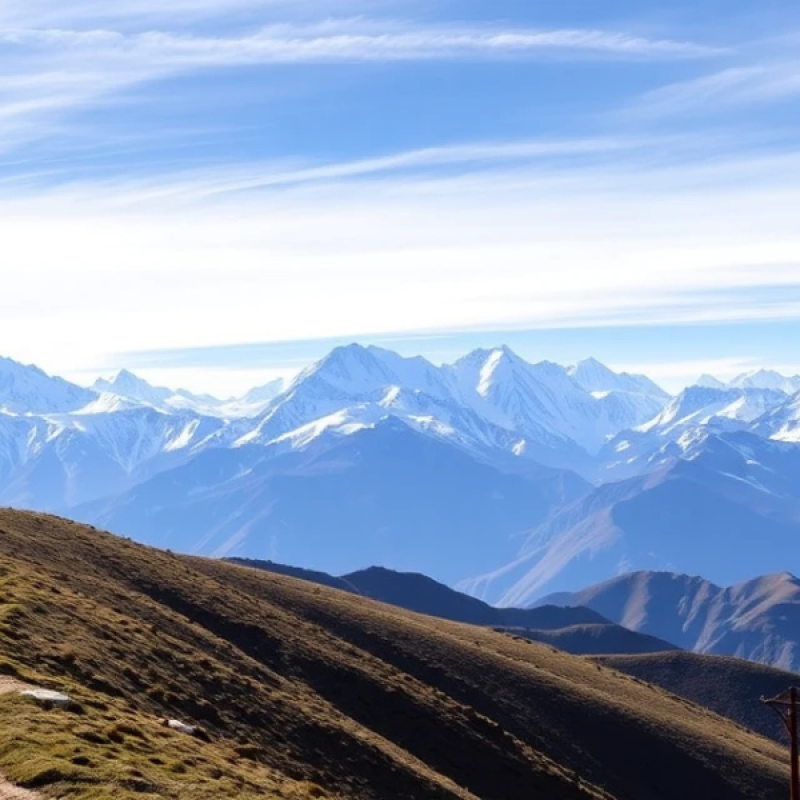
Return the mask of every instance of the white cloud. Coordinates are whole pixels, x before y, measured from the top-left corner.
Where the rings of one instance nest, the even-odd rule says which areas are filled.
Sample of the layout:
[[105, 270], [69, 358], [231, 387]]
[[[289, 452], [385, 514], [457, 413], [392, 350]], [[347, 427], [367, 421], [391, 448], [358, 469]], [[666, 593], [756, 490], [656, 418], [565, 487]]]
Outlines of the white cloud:
[[[389, 170], [373, 180], [354, 180], [351, 165], [329, 165], [312, 181], [244, 193], [190, 193], [184, 176], [149, 187], [147, 203], [138, 188], [110, 183], [0, 197], [0, 236], [4, 244], [0, 306], [0, 342], [15, 355], [54, 369], [74, 371], [102, 362], [110, 353], [257, 342], [445, 330], [654, 324], [658, 322], [786, 317], [800, 313], [800, 248], [795, 209], [800, 206], [800, 158], [787, 156], [767, 171], [732, 157], [710, 169], [702, 160], [676, 168], [652, 166], [652, 154], [664, 152], [662, 140], [640, 155], [643, 142], [597, 150], [598, 163], [549, 163], [519, 159], [506, 168], [501, 159], [487, 169], [487, 145], [440, 150], [434, 160], [449, 163], [472, 153], [482, 168], [434, 178]], [[536, 142], [497, 145], [497, 154], [536, 154]], [[426, 163], [432, 158], [397, 154], [385, 164]], [[225, 176], [214, 173], [196, 185], [214, 185]]]

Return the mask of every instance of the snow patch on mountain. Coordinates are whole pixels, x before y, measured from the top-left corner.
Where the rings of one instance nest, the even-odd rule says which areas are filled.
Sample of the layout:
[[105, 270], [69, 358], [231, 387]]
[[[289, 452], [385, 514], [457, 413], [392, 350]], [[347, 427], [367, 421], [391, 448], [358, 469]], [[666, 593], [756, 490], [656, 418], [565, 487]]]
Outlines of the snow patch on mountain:
[[[446, 369], [459, 389], [462, 400], [470, 405], [476, 413], [497, 425], [518, 432], [525, 439], [534, 442], [570, 442], [590, 453], [596, 453], [611, 436], [626, 428], [641, 424], [659, 411], [665, 401], [659, 389], [655, 395], [624, 390], [619, 387], [630, 383], [626, 380], [602, 382], [603, 390], [585, 388], [562, 366], [549, 362], [530, 364], [505, 347], [495, 350], [476, 350]], [[599, 363], [595, 372], [601, 373]], [[645, 386], [637, 383], [637, 390]]]
[[173, 391], [167, 388], [155, 387], [127, 370], [120, 370], [111, 380], [99, 379], [93, 384], [93, 389], [99, 393], [109, 394], [151, 405], [155, 407], [165, 403], [174, 395]]
[[694, 385], [704, 388], [721, 389], [763, 390], [780, 392], [790, 395], [800, 392], [800, 376], [786, 376], [776, 371], [762, 368], [746, 372], [737, 376], [727, 383], [720, 380], [711, 375], [705, 374], [698, 379]]
[[694, 385], [686, 389], [666, 406], [661, 413], [645, 424], [622, 432], [612, 439], [599, 455], [600, 466], [596, 478], [601, 483], [624, 479], [652, 472], [677, 459], [686, 457], [687, 450], [710, 432], [720, 433], [751, 429], [762, 416], [786, 401], [786, 395], [777, 390], [709, 388]]
[[93, 409], [98, 410], [104, 407], [124, 407], [122, 403], [115, 403], [109, 398], [116, 397], [128, 402], [128, 407], [132, 404], [145, 405], [165, 412], [178, 411], [190, 411], [202, 416], [212, 416], [224, 419], [243, 418], [253, 418], [264, 412], [269, 405], [286, 387], [282, 378], [251, 390], [245, 396], [224, 401], [207, 394], [198, 395], [183, 389], [174, 390], [164, 387], [153, 386], [145, 380], [123, 368], [111, 380], [99, 379], [93, 384], [93, 390], [100, 394], [100, 399], [92, 404]]
[[729, 383], [729, 388], [756, 389], [778, 391], [788, 394], [794, 394], [800, 391], [800, 376], [788, 377], [772, 370], [761, 369], [746, 373], [735, 378]]
[[739, 389], [716, 389], [693, 386], [685, 390], [668, 404], [661, 414], [639, 429], [644, 432], [657, 431], [667, 433], [678, 428], [684, 428], [689, 424], [704, 425], [714, 418], [724, 418], [747, 423], [752, 422], [785, 400], [785, 395], [779, 390], [745, 388]]

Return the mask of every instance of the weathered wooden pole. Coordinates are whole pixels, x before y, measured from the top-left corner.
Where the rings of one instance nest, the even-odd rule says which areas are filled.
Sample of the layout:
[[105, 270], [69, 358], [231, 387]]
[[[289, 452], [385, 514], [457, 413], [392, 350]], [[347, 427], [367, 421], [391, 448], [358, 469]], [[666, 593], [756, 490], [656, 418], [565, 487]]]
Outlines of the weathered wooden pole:
[[793, 687], [786, 692], [772, 699], [761, 698], [763, 703], [774, 709], [786, 726], [790, 739], [790, 800], [800, 800], [800, 744], [798, 740], [798, 700], [800, 693], [796, 687]]

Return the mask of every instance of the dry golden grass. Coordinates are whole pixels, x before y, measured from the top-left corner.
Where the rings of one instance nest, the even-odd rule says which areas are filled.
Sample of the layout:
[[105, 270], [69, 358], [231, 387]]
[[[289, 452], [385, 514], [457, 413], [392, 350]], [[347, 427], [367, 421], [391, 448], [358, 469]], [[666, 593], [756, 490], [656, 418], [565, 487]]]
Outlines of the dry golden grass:
[[[326, 588], [233, 565], [150, 550], [64, 520], [2, 510], [0, 522], [0, 672], [69, 692], [78, 701], [77, 709], [47, 711], [17, 696], [0, 697], [0, 770], [14, 780], [55, 797], [175, 798], [338, 797], [373, 799], [468, 798], [490, 800], [593, 798], [773, 798], [785, 793], [782, 749], [685, 701], [592, 662], [486, 630], [415, 615]], [[202, 726], [207, 742], [160, 727], [159, 717], [175, 717]]]

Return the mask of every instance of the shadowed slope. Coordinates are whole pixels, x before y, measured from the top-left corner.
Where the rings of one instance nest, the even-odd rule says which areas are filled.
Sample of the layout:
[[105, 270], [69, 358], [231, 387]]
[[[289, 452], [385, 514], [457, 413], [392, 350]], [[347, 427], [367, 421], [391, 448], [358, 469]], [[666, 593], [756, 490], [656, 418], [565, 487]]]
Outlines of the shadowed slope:
[[800, 683], [800, 675], [734, 658], [725, 658], [677, 651], [655, 655], [614, 655], [596, 658], [597, 662], [634, 676], [702, 705], [748, 728], [785, 744], [787, 731], [776, 715], [760, 703], [760, 698], [777, 696], [793, 685]]
[[[773, 798], [785, 785], [782, 749], [690, 704], [585, 660], [485, 630], [415, 615], [328, 588], [228, 564], [154, 551], [61, 519], [0, 511], [0, 652], [8, 661], [2, 669], [67, 690], [81, 702], [83, 714], [38, 711], [17, 698], [0, 703], [0, 769], [13, 779], [55, 796], [82, 798], [152, 796], [181, 798], [338, 796], [368, 800], [402, 798], [481, 798], [485, 800], [602, 797], [624, 800], [680, 796], [689, 785], [697, 795], [715, 798]], [[209, 741], [186, 744], [156, 726], [156, 716], [174, 716], [204, 726]], [[112, 753], [113, 774], [101, 760], [101, 749]], [[312, 780], [323, 788], [305, 790], [301, 780]], [[176, 773], [164, 761], [181, 758]]]
[[609, 622], [599, 614], [587, 608], [563, 608], [556, 605], [531, 609], [496, 608], [476, 598], [463, 594], [422, 574], [399, 572], [380, 567], [372, 567], [368, 569], [344, 575], [342, 579], [362, 594], [378, 601], [412, 611], [453, 621], [482, 625], [508, 626], [550, 630], [581, 624], [603, 624]]
[[[679, 650], [675, 646], [661, 639], [632, 631], [608, 622], [600, 624], [578, 624], [552, 629], [507, 629], [503, 631], [523, 638], [551, 645], [571, 654], [580, 655], [595, 655], [659, 653]], [[542, 607], [547, 610], [553, 607]]]
[[544, 606], [528, 609], [496, 608], [419, 574], [398, 572], [380, 567], [374, 567], [337, 578], [326, 574], [267, 562], [242, 559], [229, 559], [234, 563], [290, 576], [355, 593], [401, 608], [453, 621], [486, 626], [531, 640], [551, 644], [567, 652], [580, 655], [621, 653], [630, 654], [669, 651], [677, 648], [664, 640], [631, 631], [610, 622], [595, 611], [585, 607]]

